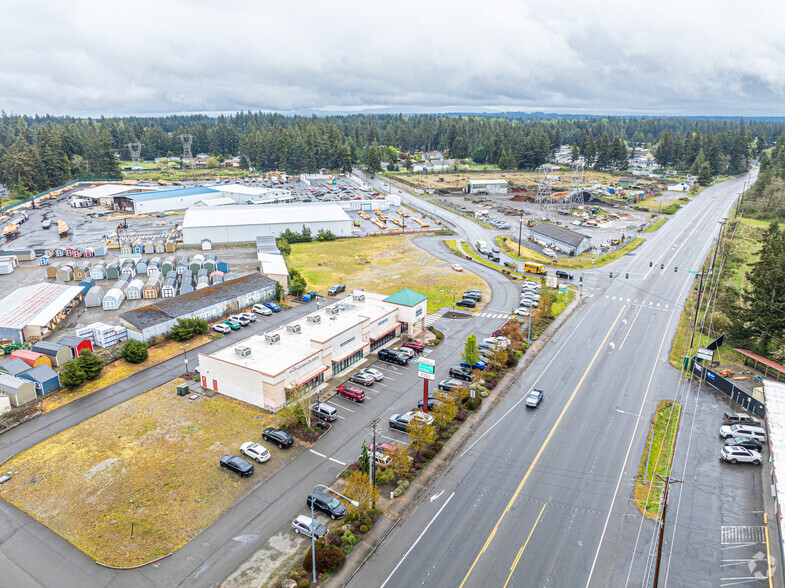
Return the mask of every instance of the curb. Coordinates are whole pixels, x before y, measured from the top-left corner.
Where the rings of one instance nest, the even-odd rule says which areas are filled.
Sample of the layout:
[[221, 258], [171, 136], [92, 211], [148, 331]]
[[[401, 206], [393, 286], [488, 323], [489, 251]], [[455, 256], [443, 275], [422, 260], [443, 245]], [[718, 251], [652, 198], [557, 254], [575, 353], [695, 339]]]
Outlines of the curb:
[[465, 422], [468, 427], [462, 427], [444, 446], [431, 462], [426, 470], [412, 482], [404, 498], [411, 500], [394, 499], [394, 503], [366, 536], [367, 541], [361, 541], [347, 558], [353, 560], [351, 566], [346, 563], [332, 576], [325, 582], [323, 586], [346, 586], [376, 551], [401, 520], [418, 504], [425, 493], [440, 476], [485, 419], [518, 380], [548, 341], [554, 335], [581, 304], [582, 300], [577, 296], [574, 300], [529, 348], [516, 368], [505, 376], [500, 383], [500, 393], [495, 395], [492, 401], [483, 401], [479, 410], [474, 412]]

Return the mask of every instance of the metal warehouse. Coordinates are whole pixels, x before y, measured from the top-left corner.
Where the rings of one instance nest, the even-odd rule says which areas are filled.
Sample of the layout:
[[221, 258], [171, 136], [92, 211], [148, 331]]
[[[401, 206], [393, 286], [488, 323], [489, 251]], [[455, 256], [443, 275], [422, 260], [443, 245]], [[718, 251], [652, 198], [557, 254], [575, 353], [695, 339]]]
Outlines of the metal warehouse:
[[227, 313], [235, 312], [259, 302], [272, 298], [275, 292], [275, 281], [260, 274], [254, 273], [172, 298], [166, 298], [149, 305], [121, 314], [120, 319], [122, 326], [126, 327], [130, 338], [145, 341], [154, 336], [165, 334], [174, 326], [178, 318], [202, 318], [208, 320], [213, 320], [223, 316]]
[[508, 185], [507, 181], [502, 179], [475, 179], [467, 181], [466, 192], [472, 194], [507, 194]]
[[200, 244], [204, 238], [216, 243], [237, 242], [254, 242], [258, 236], [278, 236], [287, 229], [297, 232], [302, 230], [303, 225], [309, 227], [314, 237], [320, 229], [328, 230], [337, 236], [351, 236], [353, 227], [351, 219], [337, 204], [305, 204], [283, 205], [202, 207], [188, 209], [183, 220], [182, 229], [184, 244]]
[[548, 246], [562, 251], [570, 255], [578, 255], [587, 250], [590, 245], [590, 237], [573, 231], [572, 230], [549, 223], [539, 223], [530, 229], [531, 238], [537, 241], [542, 241]]
[[151, 214], [186, 209], [205, 199], [223, 196], [221, 192], [209, 187], [195, 187], [189, 188], [162, 190], [144, 193], [130, 194], [122, 198], [125, 207], [132, 206], [135, 214]]
[[[210, 355], [199, 354], [201, 386], [271, 411], [280, 410], [290, 399], [292, 393], [304, 387], [309, 390], [322, 388], [326, 380], [351, 370], [352, 366], [374, 351], [388, 344], [401, 333], [403, 315], [413, 317], [412, 296], [404, 296], [402, 305], [391, 301], [396, 295], [390, 297], [362, 291], [354, 291], [350, 296], [294, 322], [262, 335], [255, 335]], [[413, 292], [419, 301], [414, 306], [421, 307], [423, 319], [428, 298]]]
[[0, 300], [0, 338], [12, 340], [16, 343], [41, 340], [82, 300], [82, 287], [45, 283], [16, 289], [13, 293]]

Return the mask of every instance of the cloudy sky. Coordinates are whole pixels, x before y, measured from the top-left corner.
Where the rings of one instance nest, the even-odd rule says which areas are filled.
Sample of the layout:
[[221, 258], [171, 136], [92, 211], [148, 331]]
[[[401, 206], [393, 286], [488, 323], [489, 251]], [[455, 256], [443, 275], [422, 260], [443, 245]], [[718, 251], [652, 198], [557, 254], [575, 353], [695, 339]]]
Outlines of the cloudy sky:
[[653, 0], [645, 1], [597, 0], [390, 2], [227, 0], [45, 1], [6, 3], [0, 45], [0, 109], [21, 114], [67, 114], [81, 116], [270, 110], [286, 112], [386, 111], [421, 112], [517, 110], [571, 113], [785, 116], [785, 3], [780, 0]]

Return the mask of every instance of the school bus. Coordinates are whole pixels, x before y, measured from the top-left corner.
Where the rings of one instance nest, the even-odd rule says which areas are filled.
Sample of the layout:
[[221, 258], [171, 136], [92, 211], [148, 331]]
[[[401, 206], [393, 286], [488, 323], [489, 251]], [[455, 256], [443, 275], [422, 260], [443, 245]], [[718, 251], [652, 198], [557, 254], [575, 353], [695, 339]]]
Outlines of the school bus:
[[536, 274], [547, 274], [547, 269], [543, 265], [538, 263], [524, 262], [523, 267], [524, 271]]

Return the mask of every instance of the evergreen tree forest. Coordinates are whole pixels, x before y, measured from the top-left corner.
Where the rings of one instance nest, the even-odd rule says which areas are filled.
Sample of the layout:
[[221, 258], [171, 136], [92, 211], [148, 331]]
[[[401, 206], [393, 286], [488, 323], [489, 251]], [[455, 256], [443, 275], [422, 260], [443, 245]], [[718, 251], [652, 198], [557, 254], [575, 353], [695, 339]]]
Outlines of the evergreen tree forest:
[[139, 142], [143, 144], [141, 155], [145, 160], [182, 155], [179, 134], [193, 134], [192, 153], [206, 153], [217, 158], [240, 155], [243, 163], [261, 171], [282, 170], [290, 173], [313, 172], [323, 167], [346, 171], [359, 164], [379, 170], [379, 162], [398, 158], [394, 151], [439, 150], [454, 158], [518, 169], [532, 169], [546, 162], [557, 147], [564, 144], [574, 145], [573, 158], [580, 156], [597, 169], [625, 170], [631, 148], [651, 146], [660, 165], [711, 175], [745, 171], [752, 160], [779, 138], [785, 127], [781, 122], [680, 118], [562, 117], [549, 118], [516, 116], [402, 115], [290, 116], [259, 112], [240, 112], [230, 116], [183, 115], [160, 117], [128, 117], [85, 119], [69, 117], [8, 115], [0, 112], [0, 182], [12, 188], [15, 197], [26, 197], [76, 178], [120, 178], [119, 159], [130, 159], [125, 144]]

